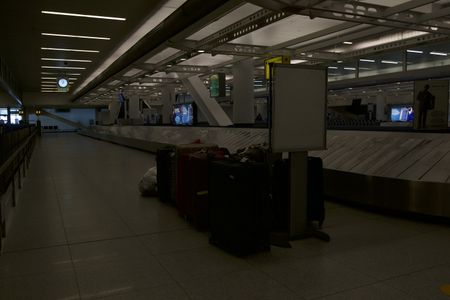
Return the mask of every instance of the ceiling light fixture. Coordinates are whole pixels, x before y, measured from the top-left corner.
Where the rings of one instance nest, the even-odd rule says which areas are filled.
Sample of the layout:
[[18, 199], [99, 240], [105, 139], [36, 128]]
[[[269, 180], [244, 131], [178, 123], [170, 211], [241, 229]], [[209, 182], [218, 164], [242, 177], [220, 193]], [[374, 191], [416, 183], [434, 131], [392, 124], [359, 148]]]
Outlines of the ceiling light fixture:
[[196, 51], [199, 53], [204, 53], [206, 51], [204, 50], [200, 49]]
[[55, 11], [41, 11], [42, 14], [57, 15], [65, 16], [78, 17], [90, 18], [99, 19], [111, 20], [120, 21], [126, 21], [126, 18], [118, 17], [103, 16], [97, 15], [80, 14], [76, 13], [57, 12]]
[[430, 55], [443, 56], [447, 56], [447, 53], [439, 52], [430, 52]]
[[343, 44], [350, 45], [352, 45], [354, 43], [349, 41], [344, 41]]
[[360, 59], [361, 62], [367, 62], [374, 63], [375, 61], [376, 60], [368, 59]]
[[42, 69], [67, 69], [80, 70], [84, 70], [87, 68], [83, 67], [75, 67], [59, 66], [41, 66]]
[[388, 64], [398, 64], [400, 63], [396, 61], [382, 60], [381, 63]]
[[90, 63], [93, 61], [91, 60], [74, 59], [67, 59], [51, 58], [41, 58], [42, 61], [60, 61], [75, 62]]
[[41, 50], [56, 51], [74, 52], [91, 53], [98, 53], [101, 51], [95, 50], [82, 49], [78, 49], [60, 48], [55, 48], [45, 47], [41, 47]]
[[61, 34], [53, 33], [41, 33], [42, 36], [48, 36], [61, 37], [74, 38], [87, 39], [104, 40], [111, 40], [109, 39], [111, 38], [107, 37], [87, 36], [77, 35]]
[[356, 68], [350, 67], [344, 67], [344, 70], [355, 71], [356, 71]]
[[333, 66], [329, 66], [328, 69], [338, 69], [338, 67]]
[[407, 52], [410, 53], [423, 54], [423, 51], [418, 50], [414, 50], [408, 49]]

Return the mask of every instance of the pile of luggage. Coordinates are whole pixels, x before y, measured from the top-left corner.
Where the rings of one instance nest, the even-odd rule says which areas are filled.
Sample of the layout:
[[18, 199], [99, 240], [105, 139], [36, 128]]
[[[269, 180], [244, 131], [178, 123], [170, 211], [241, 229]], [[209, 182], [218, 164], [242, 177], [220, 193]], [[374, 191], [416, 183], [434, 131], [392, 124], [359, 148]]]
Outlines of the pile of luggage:
[[[270, 154], [265, 145], [258, 145], [239, 150], [234, 154], [230, 154], [227, 149], [211, 144], [194, 143], [158, 149], [156, 157], [157, 167], [155, 188], [161, 201], [175, 205], [180, 216], [192, 223], [196, 228], [211, 231], [209, 242], [239, 256], [243, 256], [256, 252], [270, 249], [270, 234], [272, 230], [285, 231], [289, 230], [288, 218], [289, 202], [289, 169], [287, 161]], [[316, 215], [316, 221], [322, 223], [324, 218], [323, 199], [320, 194], [314, 197], [320, 198]], [[320, 158], [320, 162], [318, 176], [313, 182], [321, 181], [322, 167]], [[318, 161], [311, 157], [310, 160]]]

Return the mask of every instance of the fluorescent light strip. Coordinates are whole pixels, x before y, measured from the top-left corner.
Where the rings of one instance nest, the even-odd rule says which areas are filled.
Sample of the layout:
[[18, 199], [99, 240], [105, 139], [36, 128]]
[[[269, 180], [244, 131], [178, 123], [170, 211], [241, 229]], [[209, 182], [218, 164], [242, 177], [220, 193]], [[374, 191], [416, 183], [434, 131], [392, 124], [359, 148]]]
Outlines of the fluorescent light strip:
[[87, 68], [81, 67], [72, 67], [60, 66], [62, 67], [58, 66], [41, 66], [41, 68], [46, 69], [67, 69], [80, 70], [84, 70]]
[[[42, 75], [60, 75], [60, 74], [52, 72], [41, 72]], [[78, 73], [68, 73], [64, 75], [75, 76], [79, 76], [82, 74]]]
[[101, 51], [96, 50], [78, 49], [59, 48], [53, 48], [45, 47], [41, 47], [41, 50], [56, 51], [74, 52], [91, 53], [98, 53]]
[[90, 36], [72, 35], [65, 34], [47, 33], [41, 33], [41, 35], [46, 36], [62, 37], [73, 38], [88, 39], [105, 40], [110, 40], [110, 38], [108, 37], [102, 37]]
[[354, 44], [352, 43], [354, 42], [344, 41], [343, 44], [350, 45]]
[[447, 53], [439, 52], [430, 52], [430, 55], [443, 56], [447, 56]]
[[361, 62], [367, 62], [374, 63], [375, 61], [376, 60], [368, 59], [360, 59]]
[[344, 70], [356, 71], [356, 68], [348, 67], [344, 67]]
[[97, 15], [80, 14], [76, 13], [57, 12], [55, 11], [41, 11], [42, 14], [57, 15], [65, 16], [78, 17], [90, 18], [99, 19], [111, 20], [120, 21], [126, 21], [126, 18], [118, 17], [103, 16]]
[[417, 50], [412, 50], [408, 49], [407, 52], [410, 53], [423, 54], [423, 51]]
[[396, 65], [400, 63], [396, 61], [382, 60], [381, 63], [388, 64], [396, 64]]
[[328, 69], [338, 69], [338, 67], [330, 66], [329, 65]]
[[157, 11], [146, 19], [142, 25], [137, 30], [130, 34], [128, 38], [94, 71], [89, 74], [78, 86], [73, 93], [77, 93], [96, 78], [113, 63], [139, 41], [143, 37], [153, 30], [165, 19], [184, 3], [187, 1], [185, 0], [179, 0], [177, 1], [167, 1], [166, 5], [161, 6]]
[[89, 63], [93, 61], [91, 60], [74, 59], [67, 59], [51, 58], [41, 58], [42, 61], [61, 61], [74, 62], [78, 62]]

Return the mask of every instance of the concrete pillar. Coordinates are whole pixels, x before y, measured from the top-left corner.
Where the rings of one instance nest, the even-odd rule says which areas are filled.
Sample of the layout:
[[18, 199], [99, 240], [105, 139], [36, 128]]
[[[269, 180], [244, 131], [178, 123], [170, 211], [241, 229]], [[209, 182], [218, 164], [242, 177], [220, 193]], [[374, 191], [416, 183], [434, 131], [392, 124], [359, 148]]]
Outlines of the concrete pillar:
[[129, 112], [128, 110], [129, 119], [139, 119], [141, 118], [141, 114], [139, 104], [140, 101], [138, 100], [140, 99], [139, 95], [131, 95], [129, 98]]
[[161, 96], [161, 101], [163, 105], [162, 110], [162, 123], [165, 124], [171, 124], [173, 105], [175, 102], [175, 89], [173, 85], [168, 85], [163, 87], [161, 91], [162, 95]]
[[253, 124], [255, 119], [254, 110], [254, 93], [253, 70], [254, 68], [253, 63], [253, 59], [249, 59], [247, 60], [241, 61], [233, 66], [233, 90], [232, 94], [233, 104], [233, 122], [236, 124]]
[[7, 124], [11, 124], [11, 109], [8, 105], [7, 110]]
[[388, 117], [386, 113], [386, 109], [387, 107], [386, 103], [386, 99], [384, 95], [377, 95], [376, 102], [376, 119], [382, 121], [387, 121]]
[[211, 98], [208, 90], [201, 79], [197, 76], [193, 76], [193, 77], [182, 79], [183, 85], [189, 92], [192, 96], [199, 109], [203, 114], [206, 119], [210, 125], [215, 126], [229, 126], [233, 124], [231, 120], [214, 98]]

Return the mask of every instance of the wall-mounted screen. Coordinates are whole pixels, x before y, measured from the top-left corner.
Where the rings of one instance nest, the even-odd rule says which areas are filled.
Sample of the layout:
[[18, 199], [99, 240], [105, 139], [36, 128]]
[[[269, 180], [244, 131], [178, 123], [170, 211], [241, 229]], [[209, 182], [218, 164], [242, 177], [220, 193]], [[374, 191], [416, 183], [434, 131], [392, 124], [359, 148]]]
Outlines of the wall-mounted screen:
[[185, 103], [181, 104], [176, 104], [173, 106], [172, 117], [172, 123], [173, 125], [182, 126], [191, 126], [195, 124], [196, 120], [196, 108], [194, 103]]
[[219, 74], [214, 74], [210, 76], [210, 81], [209, 79], [210, 85], [209, 87], [210, 91], [210, 97], [225, 97], [226, 95], [226, 78], [224, 73], [217, 73]]
[[414, 111], [412, 106], [396, 106], [391, 108], [391, 121], [394, 122], [412, 122], [414, 119]]

